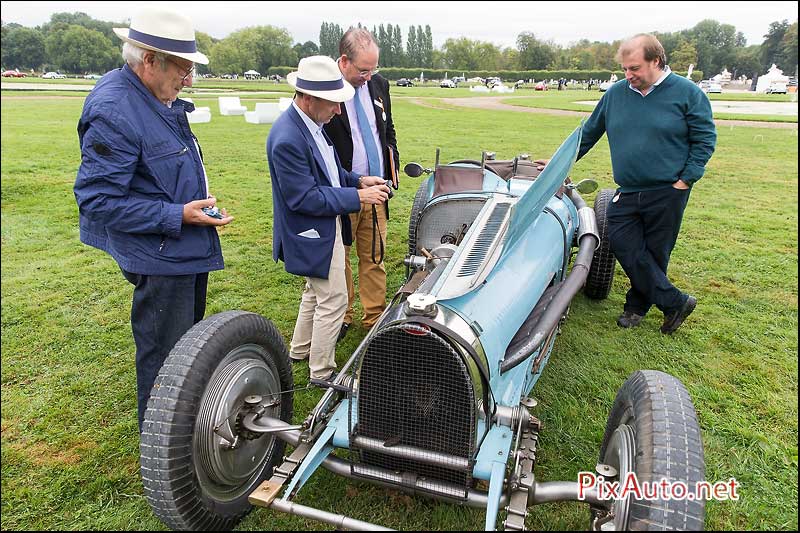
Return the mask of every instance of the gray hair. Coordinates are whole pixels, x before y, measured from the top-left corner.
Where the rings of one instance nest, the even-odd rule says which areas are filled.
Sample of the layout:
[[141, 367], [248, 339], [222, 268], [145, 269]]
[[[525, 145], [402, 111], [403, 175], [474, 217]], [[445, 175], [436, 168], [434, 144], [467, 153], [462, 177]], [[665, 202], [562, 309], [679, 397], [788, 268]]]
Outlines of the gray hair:
[[345, 32], [340, 41], [339, 46], [339, 55], [346, 55], [349, 59], [354, 59], [359, 51], [367, 49], [371, 45], [379, 47], [373, 35], [365, 28], [351, 27]]
[[164, 70], [166, 67], [167, 54], [143, 48], [129, 42], [124, 42], [122, 49], [122, 56], [126, 63], [132, 68], [138, 68], [144, 62], [144, 54], [151, 51], [159, 61]]

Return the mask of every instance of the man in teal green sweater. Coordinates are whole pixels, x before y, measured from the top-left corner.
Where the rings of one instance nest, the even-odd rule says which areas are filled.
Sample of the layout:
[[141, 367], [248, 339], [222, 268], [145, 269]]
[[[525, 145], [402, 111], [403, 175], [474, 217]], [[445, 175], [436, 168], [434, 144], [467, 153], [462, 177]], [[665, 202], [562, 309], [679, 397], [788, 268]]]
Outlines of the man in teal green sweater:
[[667, 266], [678, 235], [683, 215], [692, 187], [702, 176], [716, 145], [716, 131], [708, 98], [693, 82], [670, 71], [662, 44], [652, 35], [640, 34], [621, 44], [617, 57], [627, 77], [610, 87], [584, 125], [578, 159], [585, 155], [605, 133], [608, 137], [614, 180], [619, 186], [607, 210], [609, 237], [612, 249], [631, 282], [623, 312], [616, 323], [625, 328], [638, 326], [653, 304], [665, 314], [660, 332], [671, 335], [696, 307], [696, 298], [677, 289], [667, 278]]

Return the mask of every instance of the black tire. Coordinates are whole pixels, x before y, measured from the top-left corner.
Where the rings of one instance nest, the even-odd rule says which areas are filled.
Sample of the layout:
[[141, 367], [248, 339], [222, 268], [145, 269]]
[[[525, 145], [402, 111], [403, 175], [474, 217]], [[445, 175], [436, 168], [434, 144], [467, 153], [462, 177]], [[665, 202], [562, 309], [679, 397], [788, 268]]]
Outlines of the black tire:
[[411, 210], [409, 221], [409, 236], [408, 240], [409, 252], [410, 255], [417, 255], [416, 244], [416, 230], [419, 217], [428, 200], [428, 191], [430, 176], [420, 183], [415, 195]]
[[600, 300], [607, 298], [610, 292], [613, 282], [616, 260], [613, 254], [608, 237], [608, 230], [607, 209], [615, 193], [614, 189], [603, 189], [596, 196], [594, 203], [594, 208], [600, 240], [599, 246], [595, 252], [587, 279], [584, 288], [584, 294], [590, 298]]
[[236, 434], [235, 415], [245, 396], [259, 394], [266, 400], [280, 398], [280, 403], [265, 413], [290, 423], [293, 411], [291, 391], [293, 382], [286, 346], [280, 333], [270, 321], [257, 314], [240, 311], [228, 311], [211, 316], [192, 327], [178, 342], [168, 356], [155, 382], [147, 408], [141, 438], [141, 474], [146, 498], [156, 515], [170, 528], [178, 530], [226, 530], [232, 528], [253, 508], [246, 498], [272, 471], [277, 462], [281, 460], [285, 444], [273, 436], [242, 436], [239, 447], [232, 451], [221, 446], [227, 441], [212, 431], [223, 420], [229, 418]]
[[[639, 482], [658, 482], [662, 480], [685, 483], [692, 494], [696, 482], [705, 480], [703, 446], [695, 409], [687, 390], [679, 380], [666, 373], [650, 370], [634, 371], [619, 390], [609, 416], [599, 456], [599, 463], [613, 466], [617, 471], [621, 487], [624, 482], [624, 473], [631, 465]], [[637, 500], [630, 496], [627, 501], [619, 500], [613, 504], [615, 530], [640, 531], [669, 530], [704, 530], [705, 502], [701, 499], [671, 499]], [[625, 446], [627, 441], [629, 460], [625, 461], [621, 451]], [[593, 509], [592, 520], [597, 515]]]

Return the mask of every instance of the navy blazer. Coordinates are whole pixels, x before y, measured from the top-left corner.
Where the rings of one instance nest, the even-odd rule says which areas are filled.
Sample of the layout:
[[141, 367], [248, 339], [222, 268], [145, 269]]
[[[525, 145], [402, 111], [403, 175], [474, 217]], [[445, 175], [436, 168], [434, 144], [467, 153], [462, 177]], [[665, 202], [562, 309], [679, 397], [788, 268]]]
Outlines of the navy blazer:
[[[359, 211], [361, 206], [357, 190], [359, 175], [343, 169], [337, 155], [336, 159], [341, 187], [333, 187], [323, 158], [314, 139], [294, 106], [290, 106], [274, 123], [267, 139], [266, 147], [272, 186], [273, 210], [273, 260], [283, 260], [287, 272], [302, 276], [327, 279], [335, 240], [335, 220], [337, 216]], [[349, 217], [342, 216], [342, 234], [346, 244], [351, 243]]]

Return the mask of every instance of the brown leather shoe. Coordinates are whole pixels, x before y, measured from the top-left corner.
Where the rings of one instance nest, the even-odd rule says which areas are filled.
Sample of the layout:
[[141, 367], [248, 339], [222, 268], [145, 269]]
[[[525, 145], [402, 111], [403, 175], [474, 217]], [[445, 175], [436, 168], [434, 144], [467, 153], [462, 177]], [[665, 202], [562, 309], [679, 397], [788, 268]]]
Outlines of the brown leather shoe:
[[618, 317], [617, 322], [617, 326], [624, 328], [631, 328], [639, 326], [644, 317], [629, 311], [624, 311], [623, 314]]
[[696, 298], [690, 295], [684, 304], [681, 309], [665, 315], [665, 319], [660, 330], [663, 334], [671, 334], [677, 330], [678, 328], [691, 313], [695, 309], [697, 302]]

